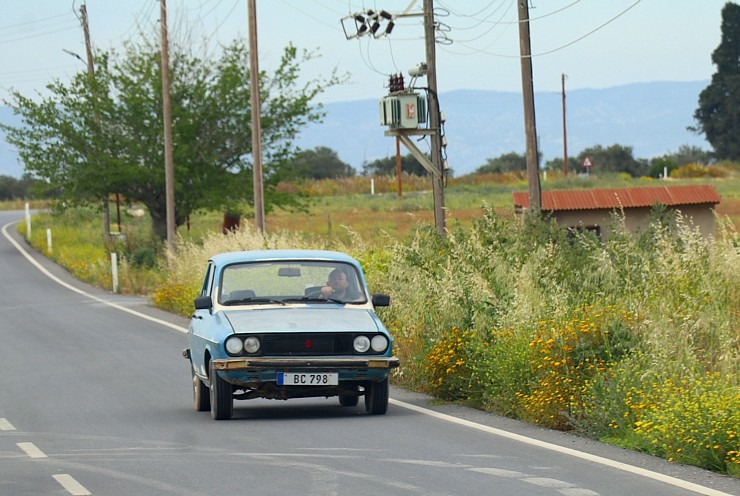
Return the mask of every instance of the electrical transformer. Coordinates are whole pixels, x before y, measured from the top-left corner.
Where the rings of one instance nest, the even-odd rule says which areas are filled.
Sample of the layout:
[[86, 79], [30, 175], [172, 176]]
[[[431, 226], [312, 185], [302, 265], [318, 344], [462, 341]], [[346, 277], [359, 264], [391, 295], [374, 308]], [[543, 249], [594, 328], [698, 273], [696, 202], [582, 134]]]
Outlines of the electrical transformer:
[[392, 129], [412, 129], [417, 128], [420, 123], [425, 123], [427, 115], [426, 100], [414, 92], [401, 94], [389, 95], [382, 98], [379, 103], [380, 119], [380, 124], [388, 126]]

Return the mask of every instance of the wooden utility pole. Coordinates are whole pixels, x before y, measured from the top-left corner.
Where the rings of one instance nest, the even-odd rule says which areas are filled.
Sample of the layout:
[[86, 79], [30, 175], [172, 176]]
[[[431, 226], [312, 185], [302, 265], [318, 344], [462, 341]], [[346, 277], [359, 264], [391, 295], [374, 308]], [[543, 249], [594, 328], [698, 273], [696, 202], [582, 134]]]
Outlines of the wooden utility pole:
[[265, 230], [262, 162], [261, 141], [261, 105], [259, 81], [258, 50], [257, 35], [256, 0], [249, 0], [248, 5], [250, 57], [250, 85], [252, 136], [253, 176], [254, 200], [255, 225], [259, 232], [264, 234]]
[[402, 160], [400, 151], [400, 147], [401, 143], [399, 137], [396, 137], [396, 163], [397, 185], [397, 196], [400, 198], [402, 195]]
[[563, 132], [563, 147], [564, 175], [567, 176], [568, 172], [568, 162], [567, 141], [566, 118], [566, 108], [565, 85], [565, 74], [561, 74], [562, 98], [562, 110], [563, 118], [562, 116]]
[[[86, 48], [87, 68], [91, 86], [92, 96], [94, 101], [93, 116], [94, 123], [97, 128], [96, 131], [100, 131], [101, 122], [97, 108], [97, 94], [95, 88], [95, 77], [94, 62], [93, 58], [86, 5], [83, 3], [80, 8], [81, 20]], [[107, 242], [110, 237], [110, 213], [107, 190], [106, 195], [103, 201], [103, 239]]]
[[426, 55], [426, 61], [428, 68], [426, 76], [430, 95], [429, 102], [429, 123], [432, 133], [430, 137], [431, 145], [431, 160], [435, 173], [432, 174], [434, 205], [435, 226], [440, 235], [446, 236], [446, 229], [444, 199], [444, 174], [442, 158], [440, 113], [437, 88], [436, 67], [435, 26], [433, 0], [424, 0], [423, 6]]
[[175, 202], [174, 189], [174, 168], [171, 107], [170, 92], [167, 16], [166, 0], [160, 0], [161, 30], [161, 64], [163, 103], [164, 138], [165, 180], [167, 239], [167, 244], [169, 252], [174, 254], [176, 250], [175, 240], [176, 232]]
[[522, 84], [526, 142], [527, 175], [529, 188], [530, 211], [537, 212], [541, 211], [541, 193], [539, 177], [539, 160], [537, 146], [537, 140], [535, 116], [532, 68], [528, 8], [528, 0], [518, 0], [518, 9], [520, 44], [520, 56], [522, 76]]

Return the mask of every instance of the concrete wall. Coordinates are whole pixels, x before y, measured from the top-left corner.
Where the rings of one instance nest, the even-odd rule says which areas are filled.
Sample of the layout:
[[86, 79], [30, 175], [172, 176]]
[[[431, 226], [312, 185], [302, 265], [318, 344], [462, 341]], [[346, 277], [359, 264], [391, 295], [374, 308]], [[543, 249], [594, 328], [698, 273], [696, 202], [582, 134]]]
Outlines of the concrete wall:
[[[602, 241], [608, 239], [615, 224], [614, 212], [621, 218], [623, 212], [615, 210], [573, 210], [571, 211], [556, 211], [552, 215], [559, 225], [565, 228], [572, 227], [580, 227], [591, 228], [595, 226], [599, 227]], [[716, 231], [714, 205], [702, 204], [700, 205], [684, 205], [677, 207], [666, 207], [672, 210], [680, 211], [687, 223], [697, 226], [704, 237], [713, 237]], [[623, 210], [625, 225], [630, 232], [637, 233], [644, 232], [648, 225], [648, 219], [652, 210], [651, 206], [642, 208], [627, 208]]]

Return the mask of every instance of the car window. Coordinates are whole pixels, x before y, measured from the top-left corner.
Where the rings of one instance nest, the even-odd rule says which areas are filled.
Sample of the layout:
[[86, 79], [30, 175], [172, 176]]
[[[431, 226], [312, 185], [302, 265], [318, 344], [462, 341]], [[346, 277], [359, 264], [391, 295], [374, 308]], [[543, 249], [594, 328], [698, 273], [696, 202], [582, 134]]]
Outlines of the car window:
[[200, 296], [209, 296], [211, 293], [213, 285], [213, 281], [215, 268], [213, 263], [209, 263], [203, 283], [201, 290]]
[[[268, 261], [233, 264], [225, 267], [221, 273], [219, 301], [222, 304], [239, 301], [260, 303], [278, 300], [335, 299], [342, 302], [366, 302], [367, 298], [359, 273], [354, 266], [342, 262], [310, 261]], [[337, 284], [343, 290], [328, 294], [323, 294], [320, 289], [329, 285], [330, 281], [338, 278], [347, 281]]]

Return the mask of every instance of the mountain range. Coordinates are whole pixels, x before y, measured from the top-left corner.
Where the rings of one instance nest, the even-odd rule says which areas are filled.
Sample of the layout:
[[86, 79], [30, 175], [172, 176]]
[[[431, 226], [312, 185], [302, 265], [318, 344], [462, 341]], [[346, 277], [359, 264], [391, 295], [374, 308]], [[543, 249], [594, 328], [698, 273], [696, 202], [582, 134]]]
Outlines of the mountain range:
[[[698, 105], [699, 94], [710, 81], [658, 82], [638, 83], [601, 89], [579, 89], [566, 92], [566, 135], [569, 156], [577, 156], [583, 149], [597, 145], [608, 146], [615, 144], [632, 147], [634, 158], [648, 159], [678, 150], [681, 145], [688, 145], [711, 149], [705, 138], [686, 129], [694, 124], [693, 115]], [[522, 97], [521, 93], [471, 90], [440, 92], [440, 109], [445, 115], [444, 133], [448, 143], [446, 151], [449, 164], [456, 176], [466, 174], [485, 164], [486, 160], [510, 152], [525, 153], [525, 139]], [[326, 114], [323, 123], [310, 124], [302, 132], [296, 143], [301, 148], [327, 147], [337, 152], [339, 158], [359, 171], [364, 163], [396, 154], [395, 139], [384, 135], [386, 128], [380, 124], [378, 109], [379, 98], [325, 103], [323, 110]], [[536, 123], [542, 163], [563, 156], [563, 108], [561, 92], [535, 92]], [[24, 172], [15, 152], [3, 139], [0, 143], [0, 175], [19, 176]], [[0, 122], [15, 125], [19, 122], [8, 107], [0, 107]], [[427, 143], [416, 143], [423, 152], [428, 149]], [[402, 149], [404, 156], [409, 151]]]

